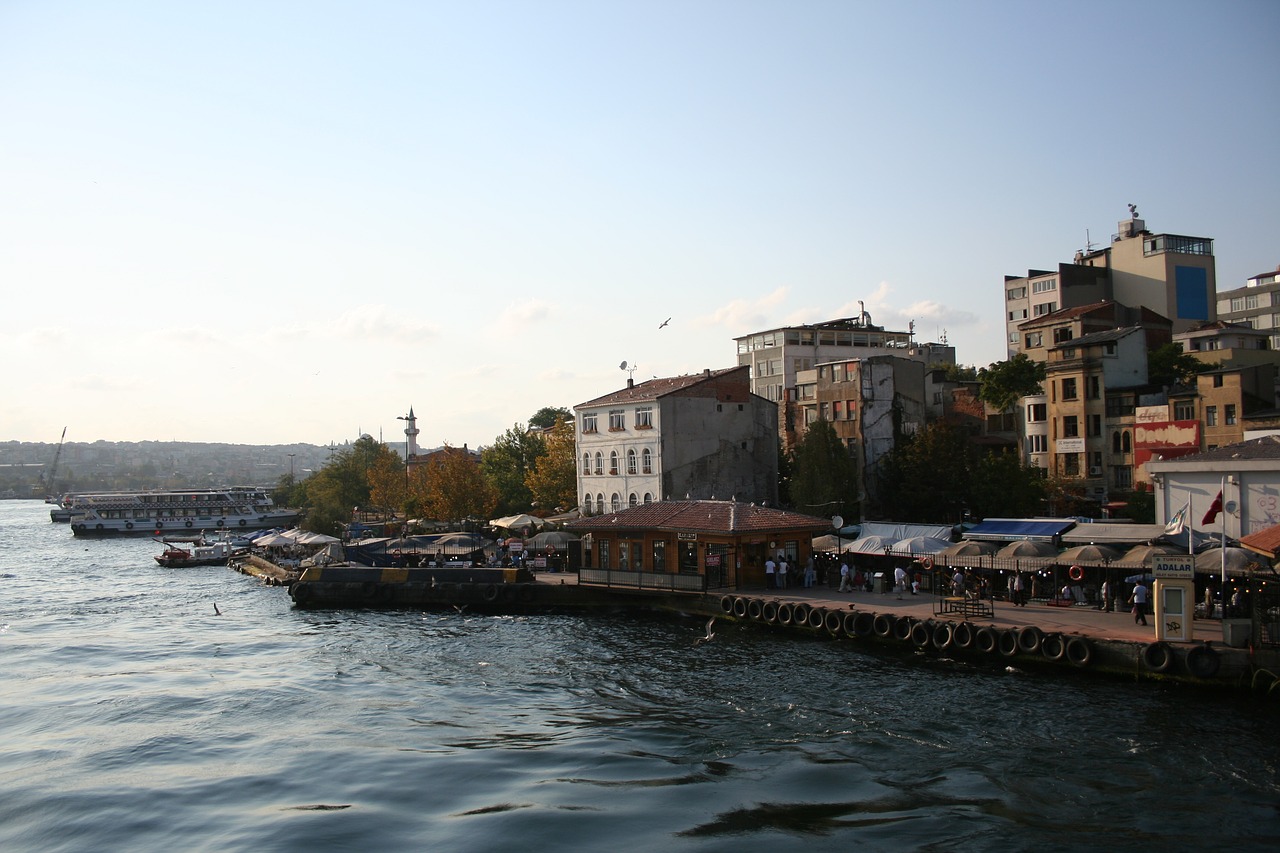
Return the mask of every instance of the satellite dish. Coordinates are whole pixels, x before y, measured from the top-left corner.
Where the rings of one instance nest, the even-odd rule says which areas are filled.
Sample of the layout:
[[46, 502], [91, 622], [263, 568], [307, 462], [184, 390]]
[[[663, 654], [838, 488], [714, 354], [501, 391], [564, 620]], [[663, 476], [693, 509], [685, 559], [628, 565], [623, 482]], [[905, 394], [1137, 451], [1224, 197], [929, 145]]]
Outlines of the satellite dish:
[[1223, 509], [1229, 514], [1235, 514], [1238, 508], [1237, 502], [1233, 500], [1229, 500], [1224, 504]]
[[844, 525], [844, 521], [843, 517], [839, 515], [832, 516], [832, 524], [833, 528], [838, 529], [842, 528]]
[[629, 363], [625, 360], [623, 360], [620, 365], [620, 369], [622, 370], [626, 370]]

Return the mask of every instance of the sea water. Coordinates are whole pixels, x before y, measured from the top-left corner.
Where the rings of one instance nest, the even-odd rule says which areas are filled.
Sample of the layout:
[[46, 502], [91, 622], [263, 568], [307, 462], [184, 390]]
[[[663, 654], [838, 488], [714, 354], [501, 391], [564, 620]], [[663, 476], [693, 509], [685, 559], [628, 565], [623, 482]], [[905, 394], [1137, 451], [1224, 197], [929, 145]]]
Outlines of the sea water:
[[461, 611], [297, 611], [284, 591], [225, 568], [163, 569], [152, 559], [163, 547], [149, 539], [77, 540], [38, 501], [0, 502], [0, 851], [398, 851], [603, 850], [776, 851], [818, 849], [983, 851], [1273, 849], [1280, 835], [1280, 699], [1211, 694], [1181, 687], [980, 667], [921, 654], [877, 652], [863, 645], [715, 623], [713, 640], [702, 644], [703, 619], [612, 613], [507, 617]]

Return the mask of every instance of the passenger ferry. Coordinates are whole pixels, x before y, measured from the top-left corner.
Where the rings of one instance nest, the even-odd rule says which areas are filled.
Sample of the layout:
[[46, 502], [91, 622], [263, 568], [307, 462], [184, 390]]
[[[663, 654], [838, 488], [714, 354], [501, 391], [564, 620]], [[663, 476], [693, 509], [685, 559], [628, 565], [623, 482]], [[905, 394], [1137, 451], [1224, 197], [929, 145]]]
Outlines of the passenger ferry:
[[275, 507], [267, 489], [259, 487], [230, 487], [218, 489], [166, 490], [76, 495], [71, 523], [73, 535], [80, 537], [98, 537], [124, 534], [147, 535], [162, 535], [166, 533], [192, 533], [209, 530], [251, 530], [291, 526], [301, 514], [296, 510]]

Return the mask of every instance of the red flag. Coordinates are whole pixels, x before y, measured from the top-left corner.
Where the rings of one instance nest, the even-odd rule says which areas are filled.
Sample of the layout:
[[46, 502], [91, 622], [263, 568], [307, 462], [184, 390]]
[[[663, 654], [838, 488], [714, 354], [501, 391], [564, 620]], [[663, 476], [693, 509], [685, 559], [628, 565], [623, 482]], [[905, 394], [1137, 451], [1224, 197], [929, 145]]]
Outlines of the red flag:
[[1201, 522], [1202, 526], [1211, 524], [1222, 510], [1222, 503], [1223, 495], [1220, 491], [1210, 506]]

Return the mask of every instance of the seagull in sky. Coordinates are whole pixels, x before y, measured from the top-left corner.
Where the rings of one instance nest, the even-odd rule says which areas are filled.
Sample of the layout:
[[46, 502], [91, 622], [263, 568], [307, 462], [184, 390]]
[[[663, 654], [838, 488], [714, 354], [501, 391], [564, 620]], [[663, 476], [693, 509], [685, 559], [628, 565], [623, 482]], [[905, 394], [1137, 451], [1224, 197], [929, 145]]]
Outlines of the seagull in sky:
[[668, 318], [661, 323], [660, 324], [658, 328], [660, 329], [668, 325], [671, 319], [669, 316]]
[[713, 625], [715, 621], [715, 617], [711, 617], [706, 624], [706, 636], [698, 638], [694, 641], [694, 646], [696, 646], [703, 642], [708, 642], [712, 640], [715, 635], [712, 630]]

